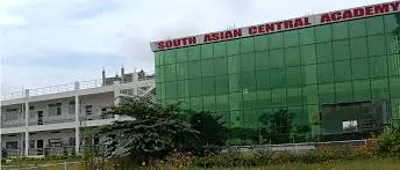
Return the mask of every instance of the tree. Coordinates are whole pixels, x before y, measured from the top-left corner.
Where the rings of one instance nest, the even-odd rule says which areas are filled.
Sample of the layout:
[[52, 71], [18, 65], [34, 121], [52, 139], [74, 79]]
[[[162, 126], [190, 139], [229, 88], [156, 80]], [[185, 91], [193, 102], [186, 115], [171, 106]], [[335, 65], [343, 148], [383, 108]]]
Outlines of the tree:
[[160, 104], [154, 103], [148, 100], [140, 98], [135, 98], [121, 97], [120, 103], [110, 107], [106, 114], [118, 115], [123, 116], [127, 116], [134, 119], [115, 121], [113, 124], [102, 127], [98, 132], [105, 137], [108, 156], [119, 157], [127, 157], [139, 164], [161, 158], [168, 154], [173, 150], [177, 148], [184, 147], [183, 141], [183, 137], [195, 136], [197, 132], [191, 128], [189, 123], [181, 118], [180, 114], [181, 110], [178, 104], [164, 106]]
[[259, 122], [263, 124], [264, 128], [261, 131], [262, 136], [266, 136], [269, 141], [273, 143], [283, 143], [290, 142], [290, 132], [291, 134], [293, 128], [292, 124], [293, 114], [289, 113], [286, 109], [281, 109], [277, 111], [271, 114], [272, 113], [265, 113], [259, 117]]

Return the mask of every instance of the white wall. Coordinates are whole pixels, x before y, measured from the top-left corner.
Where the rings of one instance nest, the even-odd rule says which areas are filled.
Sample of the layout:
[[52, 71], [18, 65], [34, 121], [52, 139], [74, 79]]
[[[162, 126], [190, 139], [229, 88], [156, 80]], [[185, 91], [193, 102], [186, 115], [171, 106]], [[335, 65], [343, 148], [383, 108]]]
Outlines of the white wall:
[[[44, 147], [48, 147], [49, 143], [49, 139], [60, 139], [65, 143], [68, 145], [69, 143], [69, 139], [71, 138], [75, 138], [75, 133], [74, 129], [68, 129], [64, 130], [60, 130], [60, 133], [51, 133], [56, 131], [39, 132], [31, 133], [29, 136], [29, 141], [34, 140], [35, 140], [35, 149], [36, 147], [36, 140], [43, 140], [44, 146]], [[1, 147], [4, 148], [6, 147], [6, 142], [14, 141], [18, 141], [18, 147], [21, 148], [22, 148], [23, 143], [21, 140], [21, 134], [13, 134], [16, 136], [11, 137], [8, 135], [2, 135], [2, 138]]]

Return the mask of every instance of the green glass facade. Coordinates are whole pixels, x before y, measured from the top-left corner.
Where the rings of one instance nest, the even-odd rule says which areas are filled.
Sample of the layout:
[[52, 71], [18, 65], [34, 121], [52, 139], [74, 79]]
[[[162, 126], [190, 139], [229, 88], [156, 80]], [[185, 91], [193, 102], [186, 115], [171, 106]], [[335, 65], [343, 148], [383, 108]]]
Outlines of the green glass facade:
[[343, 22], [258, 36], [155, 52], [157, 91], [157, 101], [163, 104], [171, 104], [180, 101], [184, 102], [183, 107], [198, 110], [210, 111], [216, 114], [222, 114], [227, 126], [238, 129], [244, 133], [230, 134], [230, 144], [259, 144], [259, 134], [247, 134], [253, 130], [259, 129], [263, 126], [258, 119], [262, 114], [271, 113], [279, 109], [286, 109], [294, 115], [292, 124], [309, 126], [311, 130], [297, 134], [293, 132], [290, 136], [293, 141], [313, 141], [322, 133], [323, 127], [314, 121], [321, 119], [321, 108], [322, 104], [349, 103], [367, 101], [385, 101], [387, 106], [386, 113], [390, 119], [383, 119], [384, 123], [394, 123], [400, 116], [400, 53], [399, 47], [400, 21], [397, 13]]

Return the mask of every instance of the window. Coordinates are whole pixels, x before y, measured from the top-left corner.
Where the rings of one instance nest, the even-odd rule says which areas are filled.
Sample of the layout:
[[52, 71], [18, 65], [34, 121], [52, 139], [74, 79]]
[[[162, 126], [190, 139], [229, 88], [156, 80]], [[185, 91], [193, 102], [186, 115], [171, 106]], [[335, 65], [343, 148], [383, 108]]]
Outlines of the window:
[[335, 81], [337, 82], [340, 81], [344, 81], [351, 80], [351, 64], [350, 60], [344, 60], [342, 61], [338, 61], [334, 62], [335, 77]]
[[331, 41], [332, 37], [331, 36], [331, 25], [323, 25], [325, 26], [320, 26], [315, 28], [315, 31], [316, 43], [323, 42]]
[[59, 103], [53, 103], [55, 104], [50, 104], [48, 105], [49, 109], [49, 116], [58, 116], [62, 114], [61, 105], [63, 104]]
[[75, 101], [70, 101], [69, 104], [69, 109], [68, 107], [69, 113], [70, 114], [75, 114]]
[[365, 36], [367, 31], [366, 32], [366, 28], [365, 19], [361, 19], [359, 20], [350, 21], [349, 24], [349, 30], [350, 36], [351, 38], [356, 37], [360, 37]]
[[35, 140], [30, 140], [29, 143], [29, 148], [35, 148]]
[[357, 132], [358, 130], [358, 124], [357, 120], [347, 120], [342, 122], [343, 132]]
[[18, 141], [9, 141], [11, 142], [6, 142], [6, 149], [18, 149]]
[[49, 139], [48, 143], [49, 141], [49, 147], [62, 147], [62, 143], [61, 139]]
[[10, 109], [6, 109], [5, 118], [6, 122], [8, 120], [16, 120], [18, 119], [18, 115], [20, 115], [20, 113], [19, 113], [17, 108], [14, 108]]
[[86, 115], [91, 115], [92, 113], [92, 105], [86, 105], [85, 107], [85, 111]]
[[75, 138], [71, 137], [70, 139], [69, 137], [69, 146], [75, 146]]

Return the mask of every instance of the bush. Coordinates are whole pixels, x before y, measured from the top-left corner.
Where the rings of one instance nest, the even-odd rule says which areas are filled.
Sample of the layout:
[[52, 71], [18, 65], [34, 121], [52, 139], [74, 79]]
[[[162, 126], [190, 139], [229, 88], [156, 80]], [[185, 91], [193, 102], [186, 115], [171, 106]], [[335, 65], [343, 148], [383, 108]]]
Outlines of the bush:
[[377, 155], [382, 156], [400, 156], [400, 130], [391, 129], [387, 129], [389, 130], [385, 130], [380, 136], [379, 134], [377, 141], [375, 145], [375, 150]]
[[7, 149], [4, 148], [3, 147], [1, 152], [3, 153], [1, 153], [2, 155], [1, 154], [2, 158], [7, 158], [8, 157], [8, 153]]

